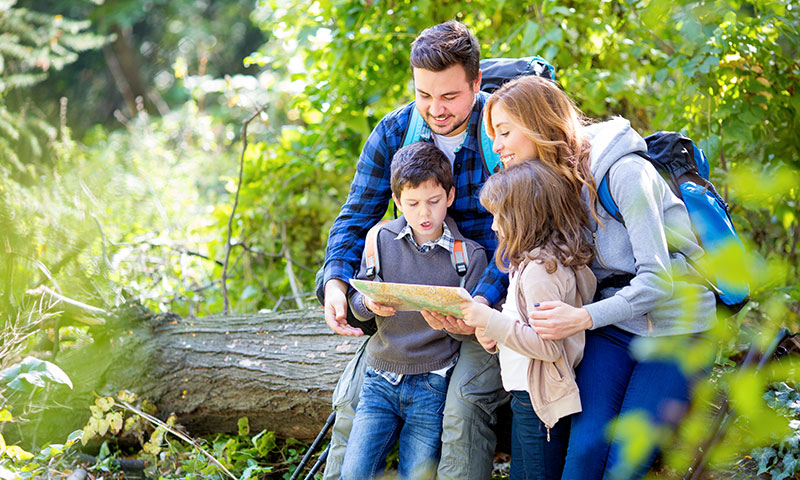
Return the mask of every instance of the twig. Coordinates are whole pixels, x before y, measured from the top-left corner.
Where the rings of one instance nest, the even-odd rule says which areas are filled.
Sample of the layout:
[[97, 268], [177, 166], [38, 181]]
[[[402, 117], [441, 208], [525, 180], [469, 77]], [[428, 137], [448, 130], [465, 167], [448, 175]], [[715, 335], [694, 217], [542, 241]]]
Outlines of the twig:
[[229, 477], [234, 480], [239, 480], [233, 474], [212, 455], [198, 444], [196, 441], [171, 427], [157, 418], [139, 410], [128, 403], [123, 401], [118, 401], [118, 403], [128, 410], [138, 415], [148, 421], [164, 429], [175, 436], [191, 445], [203, 454]]
[[103, 315], [108, 315], [107, 311], [69, 298], [62, 295], [43, 285], [40, 285], [39, 287], [25, 291], [28, 295], [41, 296], [46, 293], [47, 294], [62, 302], [94, 314]]
[[227, 269], [231, 247], [232, 225], [238, 203], [239, 195], [241, 187], [243, 176], [244, 161], [247, 144], [247, 128], [250, 122], [269, 106], [265, 104], [257, 110], [243, 122], [241, 137], [242, 137], [242, 150], [239, 169], [238, 182], [234, 200], [234, 204], [228, 220], [226, 246], [221, 279], [223, 299], [223, 314], [227, 316], [229, 309], [229, 302], [226, 285], [227, 275]]
[[298, 309], [303, 309], [305, 306], [301, 298], [296, 277], [294, 273], [293, 264], [290, 252], [288, 237], [286, 233], [286, 222], [281, 222], [281, 233], [284, 249], [283, 247], [286, 264], [286, 271], [289, 281], [296, 303]]

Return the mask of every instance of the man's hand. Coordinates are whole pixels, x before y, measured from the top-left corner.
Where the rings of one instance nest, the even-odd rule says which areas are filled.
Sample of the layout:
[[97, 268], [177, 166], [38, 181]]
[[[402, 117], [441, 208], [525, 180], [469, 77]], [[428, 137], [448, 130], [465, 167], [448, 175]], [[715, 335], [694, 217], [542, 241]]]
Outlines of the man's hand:
[[367, 308], [374, 313], [379, 316], [384, 317], [392, 316], [396, 313], [396, 309], [392, 307], [383, 305], [373, 301], [373, 300], [368, 297], [364, 296], [364, 303]]
[[336, 333], [347, 336], [363, 336], [364, 334], [360, 328], [355, 328], [346, 323], [346, 318], [348, 305], [346, 296], [347, 288], [347, 284], [341, 280], [335, 279], [331, 279], [325, 285], [325, 300], [324, 311], [326, 324]]
[[558, 340], [566, 338], [574, 334], [591, 328], [594, 324], [592, 318], [588, 311], [582, 308], [577, 308], [559, 301], [548, 301], [539, 303], [537, 310], [530, 314], [531, 323], [534, 329], [541, 338], [545, 340]]

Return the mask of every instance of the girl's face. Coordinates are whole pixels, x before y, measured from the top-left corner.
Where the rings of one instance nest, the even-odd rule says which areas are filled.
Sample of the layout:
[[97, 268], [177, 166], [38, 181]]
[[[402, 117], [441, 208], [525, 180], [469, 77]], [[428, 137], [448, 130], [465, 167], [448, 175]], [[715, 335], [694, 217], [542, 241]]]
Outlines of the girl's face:
[[495, 216], [491, 225], [491, 228], [495, 233], [498, 238], [498, 239], [503, 237], [503, 233], [501, 228], [497, 220], [496, 216]]
[[499, 154], [505, 168], [523, 161], [535, 159], [535, 145], [523, 132], [512, 119], [504, 107], [502, 103], [498, 103], [493, 106], [491, 113], [492, 125], [495, 135], [493, 145], [493, 151]]

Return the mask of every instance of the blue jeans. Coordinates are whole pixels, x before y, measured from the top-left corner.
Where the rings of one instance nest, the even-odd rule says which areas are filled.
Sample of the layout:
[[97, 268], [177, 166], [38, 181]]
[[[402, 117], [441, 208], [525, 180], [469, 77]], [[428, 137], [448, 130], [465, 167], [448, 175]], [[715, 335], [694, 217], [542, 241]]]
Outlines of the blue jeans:
[[[658, 451], [658, 440], [644, 446], [627, 428], [616, 428], [628, 419], [639, 421], [649, 429], [646, 435], [647, 439], [656, 439], [658, 427], [674, 428], [688, 407], [691, 381], [674, 360], [653, 360], [637, 361], [629, 351], [630, 344], [637, 336], [612, 326], [586, 332], [586, 344], [583, 358], [576, 371], [583, 411], [573, 416], [565, 465], [562, 480], [639, 479], [646, 475]], [[697, 335], [685, 335], [687, 342], [701, 341]]]
[[556, 480], [560, 478], [563, 468], [570, 428], [570, 417], [560, 419], [548, 434], [546, 427], [534, 412], [529, 395], [526, 391], [512, 391], [511, 407], [512, 411], [511, 450], [511, 462], [509, 480]]
[[393, 385], [368, 366], [365, 376], [355, 417], [343, 461], [341, 478], [345, 480], [361, 480], [374, 478], [384, 472], [388, 453], [399, 439], [399, 478], [408, 479], [434, 478], [441, 451], [442, 420], [448, 383], [448, 379], [436, 374], [404, 375], [398, 385]]

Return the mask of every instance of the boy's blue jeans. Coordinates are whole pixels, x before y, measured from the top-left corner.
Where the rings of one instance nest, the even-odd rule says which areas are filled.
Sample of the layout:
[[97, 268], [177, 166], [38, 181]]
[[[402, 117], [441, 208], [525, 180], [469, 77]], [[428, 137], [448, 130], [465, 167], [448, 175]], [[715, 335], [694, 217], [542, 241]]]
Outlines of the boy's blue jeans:
[[[576, 371], [583, 411], [572, 416], [571, 431], [562, 480], [629, 480], [643, 478], [647, 473], [658, 451], [658, 443], [644, 447], [639, 458], [626, 457], [626, 433], [617, 428], [616, 418], [627, 414], [636, 415], [648, 422], [651, 428], [661, 427], [674, 428], [688, 405], [691, 385], [696, 378], [687, 378], [675, 360], [651, 360], [639, 361], [630, 354], [630, 344], [637, 336], [612, 326], [586, 332], [586, 344], [583, 358]], [[680, 336], [688, 343], [704, 340], [701, 334]], [[707, 375], [707, 371], [701, 370], [696, 377]], [[654, 429], [649, 436], [657, 435]], [[714, 359], [709, 358], [709, 367]]]
[[509, 480], [557, 480], [561, 478], [569, 435], [570, 427], [570, 417], [560, 419], [549, 432], [549, 440], [547, 429], [545, 425], [534, 412], [529, 395], [526, 391], [512, 391], [511, 407], [512, 411], [511, 450], [511, 462]]
[[393, 385], [368, 366], [344, 458], [341, 479], [346, 480], [361, 480], [374, 478], [384, 472], [387, 454], [399, 439], [399, 479], [434, 479], [441, 451], [442, 420], [449, 379], [436, 374], [430, 373], [414, 375], [404, 375], [398, 385]]

